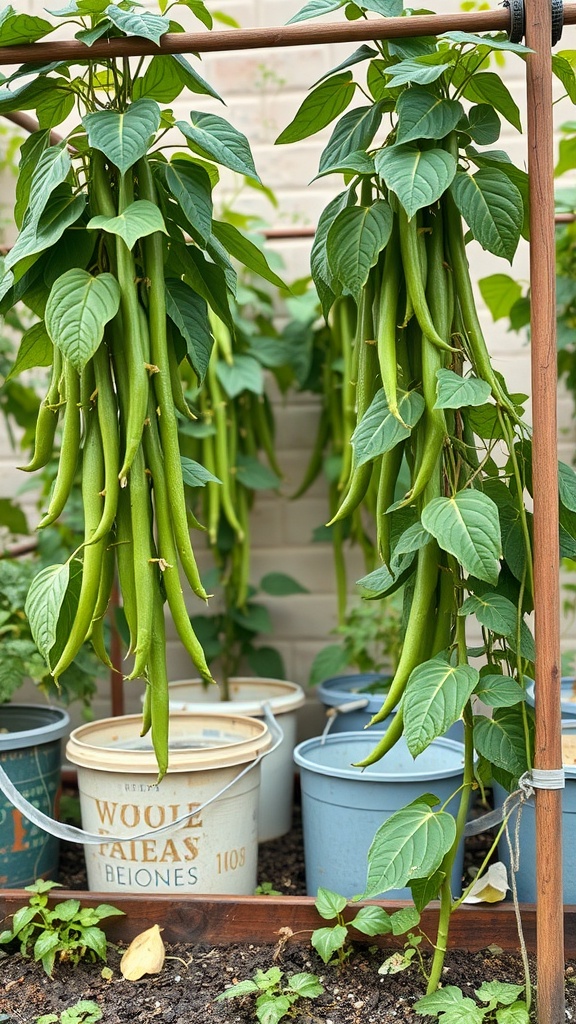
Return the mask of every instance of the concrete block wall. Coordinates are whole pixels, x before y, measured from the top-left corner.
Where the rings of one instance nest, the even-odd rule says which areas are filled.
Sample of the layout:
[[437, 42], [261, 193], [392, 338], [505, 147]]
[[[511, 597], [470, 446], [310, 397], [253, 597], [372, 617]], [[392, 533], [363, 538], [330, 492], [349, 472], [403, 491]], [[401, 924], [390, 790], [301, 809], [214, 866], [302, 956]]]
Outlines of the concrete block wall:
[[[226, 100], [225, 110], [213, 100], [194, 95], [181, 98], [173, 105], [177, 117], [186, 117], [191, 109], [206, 109], [221, 113], [250, 138], [257, 168], [264, 182], [275, 191], [279, 204], [275, 210], [261, 192], [245, 188], [235, 201], [242, 210], [263, 217], [270, 226], [313, 226], [326, 203], [341, 186], [339, 180], [329, 177], [313, 182], [321, 152], [333, 128], [295, 146], [274, 147], [274, 139], [291, 120], [311, 85], [355, 48], [354, 43], [204, 55], [200, 70]], [[326, 520], [326, 494], [320, 481], [296, 504], [288, 496], [301, 477], [315, 432], [318, 408], [309, 395], [291, 394], [288, 399], [275, 399], [279, 458], [286, 474], [281, 495], [259, 494], [253, 513], [253, 582], [257, 583], [263, 573], [278, 569], [290, 573], [309, 589], [307, 594], [267, 599], [274, 627], [274, 637], [264, 639], [278, 647], [284, 656], [288, 677], [305, 685], [313, 657], [320, 648], [333, 639], [330, 635], [336, 621], [332, 562], [329, 547], [311, 544], [312, 530]], [[484, 311], [483, 319], [495, 364], [517, 390], [530, 391], [529, 350], [524, 336], [509, 334]], [[302, 6], [301, 0], [208, 0], [207, 7], [234, 16], [243, 27], [283, 24]], [[470, 250], [476, 279], [498, 271], [528, 280], [528, 246], [522, 245], [511, 269], [476, 246]], [[292, 239], [272, 244], [283, 257], [287, 281], [308, 273], [309, 240]], [[18, 458], [10, 449], [5, 435], [0, 432], [0, 496], [14, 494], [19, 485]], [[561, 418], [561, 458], [571, 463], [576, 439], [571, 400], [561, 393], [559, 403]], [[516, 58], [506, 61], [505, 79], [521, 110], [525, 125], [525, 84], [523, 62]], [[504, 122], [500, 144], [520, 166], [526, 166], [526, 139]], [[169, 644], [170, 675], [175, 679], [190, 674], [186, 656], [171, 630]], [[97, 717], [109, 713], [109, 696], [104, 683], [94, 709]], [[239, 185], [231, 174], [222, 174], [222, 199], [223, 203]], [[126, 692], [127, 711], [139, 707], [139, 688], [133, 684]], [[358, 551], [350, 553], [350, 580], [364, 571]], [[434, 0], [433, 7], [437, 11], [459, 11], [459, 0]], [[556, 106], [556, 124], [573, 117], [569, 103]], [[192, 31], [199, 27], [182, 7], [173, 13]], [[574, 47], [575, 29], [566, 29], [558, 49]], [[19, 7], [41, 14], [42, 2], [29, 0]], [[576, 643], [568, 632], [564, 645]], [[327, 17], [337, 20], [338, 12]]]

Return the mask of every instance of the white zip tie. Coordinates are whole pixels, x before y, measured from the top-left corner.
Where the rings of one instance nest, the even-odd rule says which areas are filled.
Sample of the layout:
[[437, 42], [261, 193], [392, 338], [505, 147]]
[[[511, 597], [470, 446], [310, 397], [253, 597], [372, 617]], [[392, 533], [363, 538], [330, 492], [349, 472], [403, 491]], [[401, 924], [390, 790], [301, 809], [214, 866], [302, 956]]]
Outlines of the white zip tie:
[[547, 770], [534, 768], [529, 774], [531, 784], [534, 789], [539, 789], [556, 790], [565, 788], [565, 775], [564, 768]]

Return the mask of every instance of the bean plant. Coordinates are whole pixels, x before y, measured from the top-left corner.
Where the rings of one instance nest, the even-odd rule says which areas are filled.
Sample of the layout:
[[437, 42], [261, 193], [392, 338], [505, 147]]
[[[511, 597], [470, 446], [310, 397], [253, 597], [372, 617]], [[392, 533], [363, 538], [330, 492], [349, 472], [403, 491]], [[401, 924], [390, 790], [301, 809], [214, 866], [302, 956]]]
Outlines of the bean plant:
[[[374, 511], [380, 565], [358, 582], [363, 595], [375, 600], [404, 586], [403, 648], [390, 689], [372, 725], [395, 715], [360, 768], [388, 754], [402, 735], [415, 758], [462, 716], [465, 728], [464, 780], [455, 817], [427, 793], [382, 824], [370, 848], [365, 898], [408, 884], [419, 912], [434, 897], [440, 897], [440, 920], [428, 985], [432, 992], [440, 982], [451, 910], [450, 873], [465, 823], [471, 788], [492, 776], [512, 788], [532, 760], [532, 712], [524, 700], [524, 679], [533, 673], [534, 641], [526, 618], [533, 609], [532, 518], [526, 500], [532, 491], [530, 431], [523, 418], [525, 396], [512, 392], [491, 362], [474, 296], [468, 242], [510, 262], [522, 236], [527, 237], [527, 175], [496, 147], [503, 121], [520, 133], [520, 114], [511, 93], [491, 67], [492, 56], [506, 53], [522, 60], [528, 51], [500, 34], [483, 36], [457, 31], [433, 37], [396, 39], [362, 46], [319, 80], [277, 142], [296, 144], [338, 119], [320, 158], [318, 177], [343, 176], [344, 186], [321, 214], [311, 256], [312, 272], [326, 318], [336, 320], [354, 302], [355, 324], [348, 381], [354, 413], [347, 470], [340, 478], [340, 501], [332, 521], [338, 523], [369, 502]], [[347, 17], [410, 15], [399, 0], [312, 0], [291, 20], [295, 22], [344, 7]], [[562, 474], [562, 523], [571, 543], [575, 533], [576, 477], [571, 470]], [[574, 70], [567, 53], [560, 68], [567, 88], [574, 89]], [[475, 696], [492, 708], [491, 718], [473, 714]], [[467, 622], [482, 633], [480, 646], [469, 646]], [[398, 482], [405, 473], [409, 481], [398, 497]]]
[[[210, 683], [212, 676], [188, 615], [183, 588], [206, 600], [191, 539], [185, 485], [204, 486], [215, 478], [204, 466], [181, 457], [178, 427], [196, 416], [184, 397], [178, 366], [189, 364], [200, 386], [208, 373], [213, 340], [211, 313], [234, 332], [230, 303], [238, 279], [232, 257], [275, 284], [281, 283], [256, 245], [232, 224], [213, 217], [212, 192], [222, 166], [260, 185], [247, 138], [220, 115], [194, 110], [178, 121], [169, 105], [184, 91], [219, 100], [217, 93], [183, 55], [157, 55], [151, 59], [91, 58], [90, 46], [97, 40], [134, 35], [157, 43], [164, 33], [183, 31], [169, 13], [180, 6], [210, 29], [213, 20], [202, 0], [176, 2], [156, 13], [132, 3], [109, 4], [101, 0], [72, 0], [49, 21], [5, 7], [0, 15], [0, 46], [35, 42], [61, 27], [86, 44], [86, 59], [18, 67], [1, 85], [0, 114], [22, 109], [35, 111], [40, 127], [22, 145], [13, 215], [20, 234], [2, 264], [0, 311], [4, 316], [21, 301], [37, 318], [23, 338], [17, 358], [19, 371], [44, 365], [50, 379], [38, 414], [34, 452], [24, 471], [37, 472], [51, 459], [56, 431], [61, 431], [58, 470], [39, 530], [63, 515], [80, 464], [85, 538], [64, 562], [45, 567], [30, 586], [26, 607], [34, 637], [57, 682], [88, 636], [103, 662], [110, 664], [102, 627], [116, 571], [134, 659], [128, 677], [147, 680], [143, 731], [150, 730], [161, 776], [166, 772], [168, 751], [168, 695], [164, 614], [165, 601], [181, 640], [201, 677]], [[52, 145], [50, 130], [65, 122], [64, 140]]]

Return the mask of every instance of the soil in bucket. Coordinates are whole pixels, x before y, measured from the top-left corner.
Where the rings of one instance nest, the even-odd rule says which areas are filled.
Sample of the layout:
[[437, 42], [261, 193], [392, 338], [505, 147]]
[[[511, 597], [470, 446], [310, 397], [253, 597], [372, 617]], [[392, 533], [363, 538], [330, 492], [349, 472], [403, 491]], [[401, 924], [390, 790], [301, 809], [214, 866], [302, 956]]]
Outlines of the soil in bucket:
[[[293, 756], [300, 770], [307, 893], [312, 896], [322, 886], [349, 898], [365, 891], [367, 854], [377, 830], [390, 815], [426, 793], [434, 793], [443, 804], [459, 791], [463, 779], [464, 747], [459, 742], [442, 738], [435, 741], [415, 760], [402, 739], [380, 761], [364, 770], [354, 768], [353, 764], [366, 758], [374, 748], [374, 738], [358, 732], [313, 738], [298, 745]], [[454, 863], [452, 885], [454, 896], [461, 892], [464, 847], [463, 842]], [[411, 899], [411, 891], [407, 888], [387, 890], [385, 897], [391, 899]], [[445, 808], [454, 814], [460, 800], [457, 794]]]
[[[65, 753], [78, 768], [78, 783], [83, 829], [103, 836], [102, 844], [85, 847], [89, 889], [106, 892], [161, 892], [250, 895], [256, 886], [260, 771], [259, 758], [271, 744], [267, 724], [251, 718], [234, 715], [176, 713], [171, 716], [169, 770], [160, 784], [156, 783], [157, 767], [149, 737], [140, 737], [141, 717], [136, 715], [107, 719], [81, 726], [72, 733]], [[150, 832], [170, 825], [185, 814], [188, 820], [157, 837]], [[226, 792], [218, 795], [230, 783], [234, 783]], [[209, 806], [196, 810], [213, 798]]]
[[[62, 709], [45, 705], [4, 704], [0, 706], [0, 765], [24, 798], [44, 813], [55, 817], [61, 778], [61, 740], [69, 728], [69, 714]], [[0, 888], [20, 888], [31, 884], [40, 877], [57, 879], [60, 841], [29, 821], [0, 793]]]
[[259, 842], [266, 842], [284, 835], [290, 831], [292, 824], [294, 777], [293, 752], [297, 737], [297, 710], [306, 702], [303, 688], [292, 682], [268, 678], [233, 677], [229, 681], [229, 701], [219, 701], [216, 687], [207, 688], [200, 680], [178, 681], [169, 684], [170, 711], [208, 711], [215, 715], [233, 713], [261, 718], [263, 714], [263, 707], [267, 702], [283, 733], [283, 738], [279, 745], [263, 763], [259, 802]]

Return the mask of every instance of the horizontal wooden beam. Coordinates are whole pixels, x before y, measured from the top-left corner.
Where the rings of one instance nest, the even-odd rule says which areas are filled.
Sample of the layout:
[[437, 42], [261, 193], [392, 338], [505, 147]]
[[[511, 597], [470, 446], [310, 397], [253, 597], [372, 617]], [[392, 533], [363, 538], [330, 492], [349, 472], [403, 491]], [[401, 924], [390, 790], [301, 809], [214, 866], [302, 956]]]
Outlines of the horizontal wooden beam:
[[[300, 46], [436, 35], [455, 30], [472, 32], [495, 31], [508, 31], [510, 24], [510, 11], [501, 7], [492, 10], [390, 18], [363, 19], [353, 22], [324, 23], [315, 21], [282, 26], [192, 33], [166, 33], [158, 45], [142, 38], [126, 37], [98, 40], [90, 47], [78, 40], [43, 41], [31, 44], [0, 48], [0, 65], [9, 65], [31, 63], [46, 63], [56, 60], [80, 60], [164, 54], [186, 54], [282, 48]], [[576, 24], [576, 3], [566, 3], [564, 10], [564, 24]]]
[[[220, 947], [235, 942], [274, 944], [279, 941], [279, 928], [290, 928], [293, 934], [290, 942], [309, 943], [311, 931], [322, 924], [311, 897], [248, 897], [105, 893], [58, 890], [51, 904], [70, 898], [80, 899], [84, 907], [94, 907], [101, 903], [110, 903], [125, 913], [125, 917], [108, 919], [104, 924], [107, 936], [113, 941], [128, 941], [157, 922], [163, 926], [163, 937], [166, 942], [206, 943]], [[516, 919], [512, 903], [505, 902], [493, 905], [462, 906], [452, 917], [449, 942], [451, 948], [474, 952], [495, 944], [507, 952], [518, 952], [519, 946]], [[0, 926], [8, 927], [7, 918], [28, 901], [24, 890], [0, 890]], [[566, 958], [576, 958], [576, 906], [566, 906], [564, 912]], [[536, 910], [534, 905], [524, 904], [521, 909], [524, 936], [529, 952], [536, 951]], [[404, 938], [388, 935], [375, 938], [357, 934], [357, 940], [386, 948], [403, 946]], [[427, 935], [435, 935], [438, 919], [438, 904], [432, 904], [422, 915], [422, 928]], [[391, 913], [409, 904], [396, 901], [375, 902]], [[360, 905], [355, 905], [348, 916], [353, 918]]]

